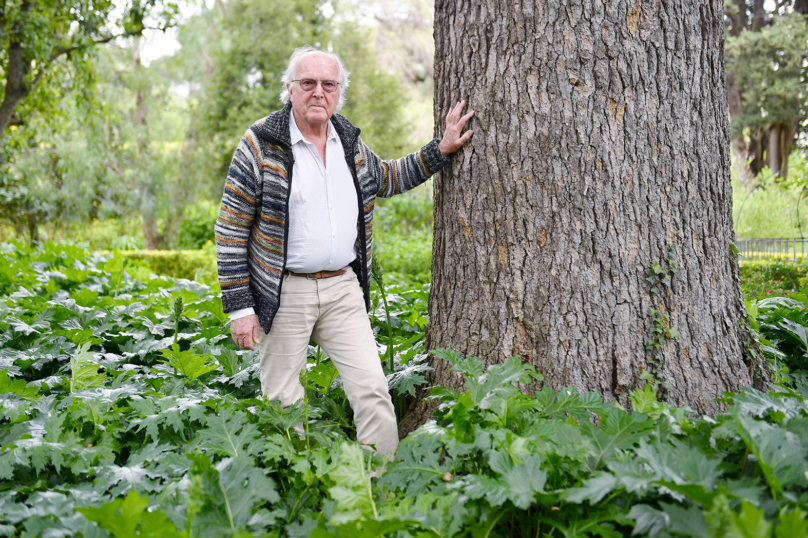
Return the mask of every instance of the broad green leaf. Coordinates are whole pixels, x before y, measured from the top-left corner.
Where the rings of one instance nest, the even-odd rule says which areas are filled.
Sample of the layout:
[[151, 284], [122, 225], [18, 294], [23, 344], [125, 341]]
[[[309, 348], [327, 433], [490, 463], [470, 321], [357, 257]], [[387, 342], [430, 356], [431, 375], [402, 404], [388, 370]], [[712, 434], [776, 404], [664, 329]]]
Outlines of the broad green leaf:
[[629, 512], [628, 517], [636, 522], [631, 536], [646, 534], [652, 537], [658, 535], [661, 531], [666, 529], [670, 524], [670, 516], [661, 510], [658, 510], [646, 504], [635, 504]]
[[710, 538], [709, 530], [702, 511], [696, 506], [684, 507], [678, 504], [671, 504], [660, 501], [660, 506], [665, 513], [669, 516], [670, 520], [669, 532], [690, 538]]
[[641, 413], [650, 414], [658, 408], [658, 401], [656, 393], [653, 391], [651, 383], [647, 383], [643, 389], [635, 389], [630, 394], [630, 400], [632, 404], [632, 410]]
[[723, 460], [708, 457], [697, 449], [686, 445], [680, 442], [649, 444], [643, 440], [636, 450], [637, 456], [654, 472], [662, 479], [681, 485], [697, 485], [709, 490], [714, 489], [717, 480], [722, 474], [720, 468]]
[[263, 470], [255, 466], [252, 458], [243, 455], [236, 458], [225, 458], [214, 467], [207, 455], [198, 452], [186, 455], [192, 463], [188, 501], [193, 506], [195, 514], [192, 521], [193, 534], [230, 535], [243, 529], [252, 516], [253, 509], [263, 501], [275, 503], [280, 500], [273, 481], [265, 475]]
[[402, 441], [397, 450], [395, 461], [387, 465], [387, 472], [383, 474], [379, 481], [380, 485], [397, 490], [403, 490], [406, 494], [414, 497], [426, 490], [431, 485], [438, 484], [446, 479], [446, 474], [452, 470], [453, 459], [442, 454], [442, 444], [439, 434], [430, 434], [419, 430], [412, 433]]
[[328, 490], [332, 499], [336, 501], [338, 510], [330, 519], [330, 524], [339, 525], [354, 520], [378, 515], [372, 491], [369, 474], [365, 468], [365, 456], [370, 455], [356, 444], [342, 443], [337, 458], [340, 464], [328, 474], [335, 485]]
[[569, 502], [581, 504], [584, 500], [588, 501], [590, 505], [595, 505], [608, 494], [612, 492], [618, 482], [617, 477], [607, 472], [597, 471], [584, 481], [581, 487], [566, 490], [562, 496]]
[[278, 502], [280, 498], [271, 479], [267, 477], [261, 469], [255, 467], [252, 458], [241, 455], [235, 458], [226, 458], [216, 466], [219, 476], [220, 490], [225, 502], [226, 510], [235, 528], [244, 527], [251, 516], [253, 507], [257, 505], [259, 501]]
[[89, 352], [90, 342], [86, 342], [77, 348], [70, 360], [71, 376], [70, 387], [70, 391], [74, 392], [103, 387], [107, 377], [106, 373], [98, 373], [99, 367], [94, 361], [94, 354]]
[[779, 516], [779, 522], [775, 528], [774, 536], [777, 538], [803, 538], [808, 536], [808, 521], [805, 512], [798, 507], [786, 513], [785, 509], [781, 509]]
[[610, 461], [606, 464], [612, 472], [617, 476], [622, 486], [631, 493], [638, 491], [645, 490], [659, 478], [658, 474], [651, 471], [644, 466], [632, 460], [633, 461]]
[[50, 329], [50, 324], [45, 321], [35, 321], [29, 324], [15, 317], [7, 317], [6, 321], [16, 332], [23, 333], [28, 336], [34, 333], [38, 334], [42, 331]]
[[39, 391], [39, 387], [27, 384], [23, 379], [18, 379], [16, 380], [9, 377], [6, 369], [0, 370], [0, 394], [5, 393], [13, 393], [30, 399], [37, 395]]
[[426, 383], [426, 379], [421, 373], [433, 370], [428, 364], [419, 362], [410, 362], [392, 374], [387, 375], [388, 386], [390, 391], [395, 391], [400, 394], [406, 393], [412, 396], [416, 396], [416, 387]]
[[613, 405], [605, 403], [600, 395], [594, 393], [578, 394], [574, 387], [565, 387], [557, 391], [545, 386], [535, 396], [537, 410], [544, 416], [559, 418], [563, 418], [569, 415], [582, 422], [591, 420], [593, 414], [604, 414], [613, 409]]
[[188, 378], [193, 381], [207, 373], [217, 369], [217, 365], [209, 363], [209, 355], [198, 355], [192, 350], [180, 351], [179, 344], [173, 344], [170, 349], [161, 350], [163, 356], [167, 358], [164, 363], [173, 368], [180, 374]]
[[766, 393], [750, 388], [745, 388], [739, 393], [730, 395], [720, 400], [738, 406], [740, 413], [746, 415], [753, 415], [759, 417], [765, 417], [770, 413], [782, 413], [785, 419], [790, 419], [800, 414], [801, 410], [808, 411], [808, 407], [796, 397], [791, 397], [787, 394], [779, 393]]
[[429, 354], [446, 361], [453, 365], [451, 369], [461, 373], [467, 380], [479, 377], [484, 372], [484, 366], [477, 358], [471, 357], [465, 359], [455, 352], [451, 350], [441, 349], [432, 349]]
[[596, 455], [590, 459], [589, 466], [592, 471], [599, 469], [604, 460], [616, 451], [631, 448], [641, 440], [646, 439], [650, 430], [654, 427], [654, 423], [640, 413], [630, 414], [620, 408], [613, 408], [602, 418], [604, 427], [600, 428], [588, 422], [582, 422], [581, 430], [587, 433], [596, 450]]
[[334, 536], [349, 536], [352, 538], [379, 538], [389, 536], [396, 536], [399, 530], [403, 530], [418, 524], [418, 522], [401, 519], [396, 517], [381, 519], [365, 519], [352, 521], [339, 525], [335, 525], [334, 531], [325, 530], [320, 527], [312, 530], [311, 535], [312, 538], [330, 538]]
[[166, 430], [169, 426], [175, 433], [181, 433], [187, 426], [186, 422], [196, 421], [202, 423], [207, 420], [201, 398], [188, 396], [184, 397], [165, 397], [155, 401], [151, 399], [134, 400], [129, 404], [137, 412], [138, 418], [131, 418], [129, 428], [138, 431], [145, 430], [154, 442], [160, 438], [160, 425]]
[[727, 538], [770, 538], [772, 535], [772, 524], [766, 521], [765, 516], [763, 511], [742, 500], [740, 515], [732, 514], [730, 524], [726, 534]]
[[114, 496], [120, 495], [131, 491], [148, 492], [158, 491], [159, 487], [159, 481], [151, 477], [156, 473], [145, 468], [142, 464], [122, 466], [110, 465], [101, 469], [96, 480], [99, 487], [109, 491]]
[[216, 361], [220, 364], [225, 375], [231, 377], [240, 371], [242, 366], [238, 355], [234, 350], [226, 348], [220, 348], [220, 352], [214, 356]]
[[757, 460], [775, 499], [779, 499], [785, 487], [794, 484], [807, 485], [808, 481], [805, 474], [806, 466], [806, 447], [803, 446], [799, 437], [783, 428], [739, 414], [737, 410], [733, 409], [733, 425]]
[[534, 367], [529, 364], [524, 364], [516, 357], [509, 357], [505, 362], [489, 366], [483, 375], [475, 378], [467, 378], [466, 383], [472, 400], [483, 409], [489, 409], [493, 407], [499, 395], [515, 394], [516, 390], [513, 384], [517, 382], [528, 382], [533, 378], [544, 377], [536, 373]]
[[221, 455], [236, 457], [246, 454], [245, 446], [255, 440], [259, 435], [258, 429], [247, 420], [247, 416], [241, 410], [234, 413], [232, 409], [222, 409], [220, 413], [207, 416], [207, 428], [199, 432], [198, 437], [203, 447], [210, 449]]
[[98, 508], [88, 507], [75, 509], [87, 519], [94, 522], [111, 533], [116, 538], [132, 538], [136, 536], [147, 538], [180, 538], [182, 535], [171, 521], [167, 519], [166, 515], [158, 511], [147, 511], [148, 499], [142, 498], [133, 490], [123, 499], [117, 499], [109, 502]]
[[496, 479], [481, 475], [471, 475], [464, 478], [465, 486], [463, 491], [472, 499], [486, 498], [494, 506], [500, 506], [509, 500], [520, 508], [525, 509], [533, 503], [537, 494], [544, 493], [544, 489], [547, 479], [547, 472], [541, 469], [541, 459], [536, 456], [528, 455], [523, 458], [523, 463], [514, 466], [510, 457], [506, 452], [498, 451], [491, 451], [489, 458], [489, 462], [493, 470], [500, 475]]

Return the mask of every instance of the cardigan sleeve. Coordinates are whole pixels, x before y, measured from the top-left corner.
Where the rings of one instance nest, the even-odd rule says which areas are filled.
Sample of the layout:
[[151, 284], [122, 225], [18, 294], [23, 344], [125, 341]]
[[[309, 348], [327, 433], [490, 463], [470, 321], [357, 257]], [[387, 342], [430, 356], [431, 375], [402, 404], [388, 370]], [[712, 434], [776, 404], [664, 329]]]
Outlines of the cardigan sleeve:
[[252, 132], [248, 131], [242, 139], [237, 148], [228, 171], [218, 217], [215, 227], [215, 239], [217, 258], [218, 277], [222, 293], [223, 309], [225, 313], [254, 306], [254, 301], [250, 286], [250, 277], [248, 260], [249, 252], [248, 245], [256, 212], [256, 185], [260, 169], [258, 152]]
[[363, 147], [375, 162], [378, 167], [379, 188], [377, 196], [388, 197], [405, 192], [423, 183], [439, 170], [448, 164], [451, 160], [442, 155], [438, 147], [439, 140], [435, 138], [424, 146], [418, 151], [404, 157], [394, 160], [381, 160], [362, 143]]

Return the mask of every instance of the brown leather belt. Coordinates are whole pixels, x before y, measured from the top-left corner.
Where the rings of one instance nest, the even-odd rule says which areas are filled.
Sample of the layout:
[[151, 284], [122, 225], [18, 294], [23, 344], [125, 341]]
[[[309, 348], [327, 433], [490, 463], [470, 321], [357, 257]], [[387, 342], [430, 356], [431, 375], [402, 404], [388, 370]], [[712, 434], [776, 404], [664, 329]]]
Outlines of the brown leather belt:
[[347, 268], [334, 271], [322, 271], [314, 273], [298, 273], [288, 270], [287, 271], [290, 275], [300, 277], [304, 277], [310, 279], [321, 279], [328, 278], [341, 275], [347, 272]]

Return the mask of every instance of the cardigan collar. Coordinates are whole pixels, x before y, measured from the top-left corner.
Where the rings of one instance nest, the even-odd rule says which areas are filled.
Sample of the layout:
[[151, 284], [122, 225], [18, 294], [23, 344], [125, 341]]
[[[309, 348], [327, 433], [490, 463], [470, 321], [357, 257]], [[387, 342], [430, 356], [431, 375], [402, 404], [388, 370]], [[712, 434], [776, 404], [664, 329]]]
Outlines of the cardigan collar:
[[[288, 148], [292, 145], [290, 132], [291, 102], [287, 102], [285, 106], [281, 109], [272, 113], [266, 117], [259, 133], [263, 138], [279, 142], [285, 144]], [[346, 151], [353, 146], [361, 131], [342, 115], [335, 113], [330, 120]]]

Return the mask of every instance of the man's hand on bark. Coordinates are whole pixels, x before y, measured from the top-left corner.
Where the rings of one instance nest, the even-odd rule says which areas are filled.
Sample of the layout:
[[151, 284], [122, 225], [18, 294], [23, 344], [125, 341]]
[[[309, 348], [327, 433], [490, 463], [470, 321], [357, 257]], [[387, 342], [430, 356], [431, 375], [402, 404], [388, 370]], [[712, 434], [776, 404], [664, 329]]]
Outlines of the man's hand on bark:
[[452, 154], [461, 148], [466, 141], [470, 139], [473, 134], [472, 129], [460, 134], [470, 118], [474, 115], [474, 111], [470, 110], [466, 115], [461, 115], [466, 102], [464, 100], [451, 108], [446, 118], [446, 128], [442, 139], [438, 146], [441, 153], [445, 156]]
[[253, 314], [231, 321], [231, 335], [233, 340], [238, 347], [244, 349], [255, 350], [254, 344], [258, 343], [259, 331], [259, 325], [257, 315]]

